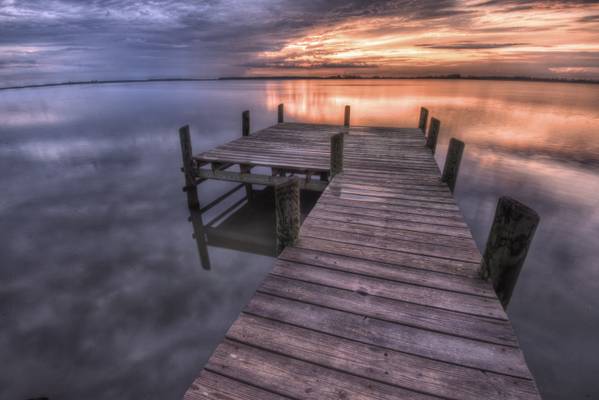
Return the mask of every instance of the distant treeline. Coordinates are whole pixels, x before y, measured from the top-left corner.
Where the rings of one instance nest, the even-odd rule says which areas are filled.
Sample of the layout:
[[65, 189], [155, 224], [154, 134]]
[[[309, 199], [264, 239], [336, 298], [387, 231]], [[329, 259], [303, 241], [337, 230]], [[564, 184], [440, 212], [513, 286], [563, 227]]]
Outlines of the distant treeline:
[[522, 76], [476, 76], [456, 74], [450, 74], [446, 75], [409, 76], [380, 76], [376, 75], [372, 76], [348, 75], [314, 76], [264, 76], [242, 77], [220, 77], [219, 80], [353, 80], [351, 79], [361, 80], [366, 79], [371, 80], [375, 79], [388, 80], [412, 80], [416, 79], [427, 80], [437, 79], [442, 80], [488, 80], [511, 81], [553, 82], [570, 83], [582, 83], [599, 84], [599, 80], [591, 79], [559, 78], [549, 78]]
[[464, 76], [460, 74], [450, 74], [446, 75], [438, 75], [405, 77], [383, 76], [333, 75], [331, 76], [275, 76], [231, 77], [209, 78], [160, 78], [138, 79], [106, 80], [72, 81], [53, 83], [34, 84], [5, 87], [0, 87], [0, 90], [35, 88], [72, 85], [83, 85], [102, 84], [125, 83], [166, 82], [181, 82], [227, 80], [352, 80], [369, 79], [392, 80], [428, 79], [449, 80], [482, 80], [515, 81], [548, 82], [599, 84], [599, 80], [587, 79], [555, 78], [545, 78], [522, 76]]
[[147, 79], [133, 79], [111, 80], [100, 80], [78, 81], [71, 81], [52, 83], [33, 84], [5, 87], [0, 87], [0, 90], [19, 89], [31, 88], [50, 87], [56, 86], [77, 85], [107, 84], [118, 83], [134, 83], [157, 82], [184, 81], [212, 81], [217, 79], [211, 78], [151, 78]]

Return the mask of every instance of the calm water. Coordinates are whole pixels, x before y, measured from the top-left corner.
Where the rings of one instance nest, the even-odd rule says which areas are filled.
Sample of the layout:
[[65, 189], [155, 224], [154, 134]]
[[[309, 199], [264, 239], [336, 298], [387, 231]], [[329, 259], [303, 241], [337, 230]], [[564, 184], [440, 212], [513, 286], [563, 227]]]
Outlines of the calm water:
[[[202, 270], [183, 193], [177, 127], [190, 122], [195, 151], [204, 150], [240, 136], [242, 109], [251, 109], [253, 130], [275, 123], [277, 103], [284, 102], [288, 120], [341, 123], [344, 104], [351, 104], [353, 124], [415, 126], [419, 107], [425, 104], [442, 123], [437, 161], [442, 164], [450, 136], [461, 138], [467, 145], [456, 196], [480, 248], [484, 245], [498, 196], [508, 194], [534, 207], [543, 218], [508, 310], [530, 366], [546, 399], [599, 398], [596, 355], [599, 351], [599, 247], [599, 85], [456, 81], [316, 81], [164, 83], [60, 87], [0, 92], [0, 361], [0, 400], [47, 396], [52, 399], [179, 399], [272, 265], [273, 210], [248, 210], [241, 201], [232, 217], [218, 215], [244, 197], [240, 190], [203, 216], [205, 222], [216, 218], [213, 243], [208, 249], [212, 271]], [[200, 198], [204, 205], [235, 185], [211, 182], [200, 187]]]

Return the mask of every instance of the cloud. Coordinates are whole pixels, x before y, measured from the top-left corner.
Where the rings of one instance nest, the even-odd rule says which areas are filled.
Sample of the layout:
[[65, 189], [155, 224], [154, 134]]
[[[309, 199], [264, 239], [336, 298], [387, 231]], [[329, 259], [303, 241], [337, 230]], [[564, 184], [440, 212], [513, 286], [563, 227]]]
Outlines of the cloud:
[[248, 68], [263, 69], [263, 68], [270, 69], [342, 69], [358, 69], [365, 68], [370, 69], [380, 67], [376, 64], [364, 63], [353, 63], [349, 62], [343, 63], [342, 62], [336, 63], [306, 63], [296, 62], [298, 63], [283, 61], [277, 62], [256, 62], [243, 64], [241, 65]]
[[494, 49], [510, 47], [523, 46], [530, 45], [527, 43], [482, 43], [464, 42], [459, 43], [435, 44], [418, 44], [417, 46], [435, 49], [466, 49], [470, 50], [477, 49]]
[[[11, 47], [11, 54], [0, 53], [3, 66], [0, 70], [2, 85], [62, 80], [167, 77], [210, 77], [251, 74], [258, 69], [286, 70], [304, 68], [311, 71], [337, 68], [339, 73], [355, 70], [375, 74], [384, 69], [400, 73], [426, 64], [428, 72], [436, 64], [440, 73], [452, 66], [481, 61], [470, 55], [464, 58], [468, 50], [483, 50], [498, 57], [508, 51], [522, 50], [529, 45], [540, 47], [564, 43], [591, 43], [597, 33], [592, 27], [599, 14], [598, 2], [572, 1], [522, 1], [428, 0], [415, 2], [410, 0], [350, 1], [265, 0], [243, 3], [233, 0], [212, 0], [203, 2], [134, 0], [127, 1], [101, 0], [85, 3], [73, 0], [49, 0], [42, 3], [32, 0], [0, 1], [0, 48]], [[547, 72], [546, 66], [540, 66], [533, 74]], [[581, 22], [587, 22], [585, 29], [581, 29]]]

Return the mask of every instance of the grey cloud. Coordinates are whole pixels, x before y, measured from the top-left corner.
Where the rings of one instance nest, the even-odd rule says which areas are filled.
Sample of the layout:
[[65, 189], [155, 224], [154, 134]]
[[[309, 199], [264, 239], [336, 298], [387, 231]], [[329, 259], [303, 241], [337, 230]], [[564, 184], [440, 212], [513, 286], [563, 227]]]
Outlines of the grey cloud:
[[[258, 52], [278, 50], [291, 40], [318, 26], [330, 26], [353, 18], [401, 15], [413, 21], [428, 20], [457, 16], [468, 13], [451, 0], [413, 2], [409, 0], [386, 1], [294, 1], [288, 0], [257, 5], [250, 3], [241, 4], [235, 1], [217, 0], [195, 3], [177, 0], [158, 3], [147, 0], [128, 1], [96, 0], [86, 3], [73, 0], [52, 0], [42, 3], [30, 0], [17, 0], [12, 7], [5, 2], [0, 4], [0, 46], [33, 46], [37, 49], [29, 55], [45, 61], [37, 71], [40, 77], [32, 76], [31, 80], [46, 80], [57, 70], [69, 69], [63, 80], [91, 77], [99, 79], [156, 76], [215, 76], [244, 73], [244, 62], [253, 60]], [[0, 74], [0, 79], [9, 80], [19, 72], [6, 67]]]

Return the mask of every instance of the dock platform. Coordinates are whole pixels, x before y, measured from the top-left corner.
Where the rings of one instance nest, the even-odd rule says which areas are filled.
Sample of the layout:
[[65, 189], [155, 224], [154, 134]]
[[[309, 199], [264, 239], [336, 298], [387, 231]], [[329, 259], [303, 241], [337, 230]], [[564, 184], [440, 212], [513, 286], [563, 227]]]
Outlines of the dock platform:
[[[297, 238], [281, 252], [273, 267], [184, 396], [185, 400], [260, 399], [540, 399], [539, 394], [508, 318], [491, 282], [480, 278], [481, 255], [447, 183], [443, 182], [431, 148], [427, 147], [423, 128], [407, 128], [323, 125], [283, 122], [193, 157], [196, 180], [221, 179], [249, 184], [278, 184], [292, 174], [300, 176], [302, 189], [323, 191], [318, 202], [303, 222]], [[331, 176], [331, 136], [343, 132], [343, 169]], [[270, 177], [257, 177], [250, 173], [252, 168], [271, 167]], [[241, 166], [241, 173], [224, 170], [233, 165]]]

